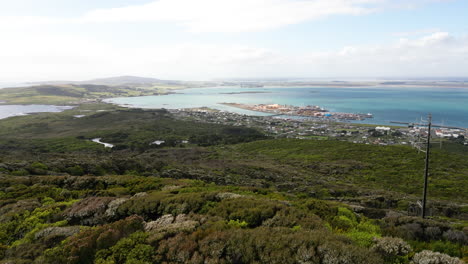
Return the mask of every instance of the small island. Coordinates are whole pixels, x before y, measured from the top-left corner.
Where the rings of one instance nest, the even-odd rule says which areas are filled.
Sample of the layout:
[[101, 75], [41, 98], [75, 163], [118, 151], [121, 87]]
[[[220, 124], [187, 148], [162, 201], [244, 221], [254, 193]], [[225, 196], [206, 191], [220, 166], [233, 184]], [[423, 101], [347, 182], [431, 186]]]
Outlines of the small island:
[[307, 106], [301, 107], [289, 105], [271, 104], [258, 104], [254, 105], [235, 103], [220, 103], [220, 104], [237, 108], [254, 111], [279, 115], [299, 116], [306, 117], [324, 118], [344, 120], [363, 120], [369, 118], [373, 118], [373, 115], [369, 113], [365, 114], [355, 113], [347, 113], [331, 112], [319, 106]]

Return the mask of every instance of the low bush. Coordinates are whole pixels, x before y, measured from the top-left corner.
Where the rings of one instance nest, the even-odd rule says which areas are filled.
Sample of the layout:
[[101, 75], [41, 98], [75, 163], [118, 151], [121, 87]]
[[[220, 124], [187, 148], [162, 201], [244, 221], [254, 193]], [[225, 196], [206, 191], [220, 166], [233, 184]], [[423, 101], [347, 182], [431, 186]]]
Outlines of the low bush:
[[45, 259], [45, 263], [53, 263], [62, 264], [60, 263], [80, 264], [93, 263], [96, 252], [103, 249], [107, 249], [115, 245], [120, 239], [128, 236], [137, 231], [143, 231], [143, 218], [136, 216], [130, 216], [128, 218], [109, 224], [85, 230], [67, 239], [58, 247], [45, 251], [44, 255]]
[[457, 258], [450, 257], [449, 255], [443, 254], [441, 253], [425, 250], [423, 251], [415, 254], [412, 261], [412, 264], [463, 264], [464, 262]]

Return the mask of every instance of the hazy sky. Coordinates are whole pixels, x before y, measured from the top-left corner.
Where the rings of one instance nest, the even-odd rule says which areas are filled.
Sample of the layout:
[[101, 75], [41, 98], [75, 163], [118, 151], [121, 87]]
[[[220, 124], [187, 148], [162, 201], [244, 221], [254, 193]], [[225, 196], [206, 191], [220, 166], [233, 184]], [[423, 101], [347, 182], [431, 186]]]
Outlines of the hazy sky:
[[78, 80], [119, 75], [136, 75], [167, 79], [206, 80], [214, 78], [311, 77], [444, 77], [468, 75], [468, 0], [454, 0], [0, 0], [0, 82], [51, 80]]

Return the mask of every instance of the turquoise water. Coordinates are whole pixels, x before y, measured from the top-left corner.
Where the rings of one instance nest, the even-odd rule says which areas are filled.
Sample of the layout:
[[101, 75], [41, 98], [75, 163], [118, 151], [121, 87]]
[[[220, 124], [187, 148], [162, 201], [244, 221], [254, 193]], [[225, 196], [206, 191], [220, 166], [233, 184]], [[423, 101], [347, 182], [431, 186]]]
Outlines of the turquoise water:
[[0, 119], [6, 118], [8, 117], [24, 115], [31, 113], [48, 112], [60, 112], [69, 109], [73, 108], [74, 107], [66, 106], [43, 105], [0, 105]]
[[[377, 124], [388, 124], [392, 121], [418, 122], [429, 113], [433, 114], [434, 122], [452, 126], [468, 127], [468, 89], [456, 88], [313, 88], [262, 88], [215, 87], [211, 88], [188, 89], [182, 90], [175, 94], [160, 96], [153, 96], [107, 99], [108, 102], [142, 108], [161, 108], [172, 109], [198, 107], [204, 106], [221, 110], [252, 115], [268, 115], [262, 113], [239, 109], [218, 104], [223, 102], [232, 103], [258, 104], [262, 103], [267, 104], [273, 103], [294, 105], [296, 106], [317, 105], [334, 112], [367, 113], [372, 113], [375, 117], [362, 122]], [[231, 94], [227, 93], [254, 92], [258, 91], [263, 93], [251, 93]]]

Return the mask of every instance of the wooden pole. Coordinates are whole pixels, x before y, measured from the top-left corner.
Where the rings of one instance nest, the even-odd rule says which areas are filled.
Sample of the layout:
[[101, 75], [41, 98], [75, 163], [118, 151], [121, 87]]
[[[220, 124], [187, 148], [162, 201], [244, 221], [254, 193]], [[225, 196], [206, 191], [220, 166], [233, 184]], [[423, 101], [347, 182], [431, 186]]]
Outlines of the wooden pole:
[[427, 190], [429, 171], [429, 166], [430, 150], [431, 130], [432, 120], [432, 116], [433, 115], [429, 114], [428, 119], [428, 133], [427, 137], [426, 154], [425, 164], [424, 181], [423, 197], [422, 206], [422, 218], [426, 218], [426, 212], [427, 194]]

